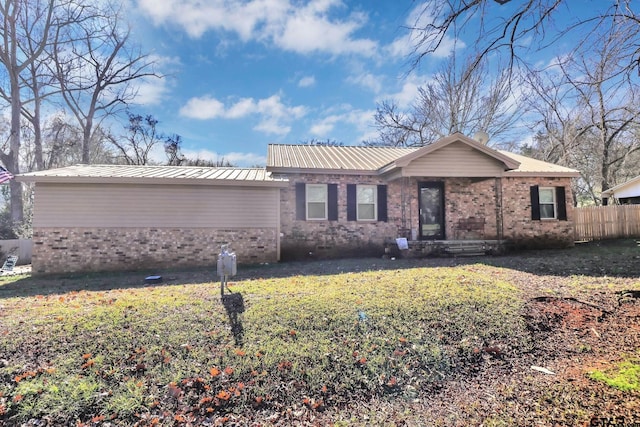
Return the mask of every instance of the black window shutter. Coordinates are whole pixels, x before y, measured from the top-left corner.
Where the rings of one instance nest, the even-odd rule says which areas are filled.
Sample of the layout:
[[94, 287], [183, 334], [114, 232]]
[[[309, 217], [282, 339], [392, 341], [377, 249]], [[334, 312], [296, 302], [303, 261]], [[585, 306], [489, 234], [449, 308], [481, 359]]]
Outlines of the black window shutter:
[[328, 210], [328, 220], [333, 221], [338, 221], [338, 184], [327, 184]]
[[387, 214], [387, 185], [377, 185], [377, 216], [378, 221], [387, 222], [388, 219]]
[[540, 220], [540, 216], [539, 193], [539, 186], [535, 185], [530, 187], [531, 209], [531, 220]]
[[566, 204], [566, 200], [565, 187], [556, 187], [556, 193], [557, 215], [557, 220], [567, 220]]
[[347, 221], [357, 221], [357, 203], [356, 184], [347, 184]]
[[296, 199], [296, 220], [306, 220], [306, 183], [295, 183]]

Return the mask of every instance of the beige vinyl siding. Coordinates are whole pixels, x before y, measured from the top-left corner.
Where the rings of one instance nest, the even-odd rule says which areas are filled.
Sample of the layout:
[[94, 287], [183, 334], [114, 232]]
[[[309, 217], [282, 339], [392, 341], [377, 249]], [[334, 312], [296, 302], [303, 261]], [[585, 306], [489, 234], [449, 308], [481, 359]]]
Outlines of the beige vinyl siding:
[[157, 185], [72, 184], [37, 183], [37, 194], [34, 205], [34, 227], [178, 227], [201, 228], [245, 228], [278, 227], [279, 223], [278, 207], [279, 201], [279, 188], [223, 187], [173, 185], [164, 186]]
[[416, 159], [403, 168], [402, 173], [403, 176], [453, 177], [487, 177], [500, 176], [504, 171], [504, 164], [501, 162], [461, 142], [456, 142], [444, 147], [425, 156]]

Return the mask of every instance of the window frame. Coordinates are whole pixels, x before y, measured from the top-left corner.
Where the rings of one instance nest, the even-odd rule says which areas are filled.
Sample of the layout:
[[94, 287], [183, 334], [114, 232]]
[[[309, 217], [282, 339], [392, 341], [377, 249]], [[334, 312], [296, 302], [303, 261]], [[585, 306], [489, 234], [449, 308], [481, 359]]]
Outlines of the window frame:
[[[554, 220], [558, 219], [558, 213], [557, 198], [556, 191], [557, 193], [556, 187], [544, 187], [540, 186], [538, 189], [538, 201], [540, 216], [540, 220]], [[552, 196], [552, 203], [544, 203], [540, 200], [542, 199], [541, 194], [545, 191], [549, 191]], [[553, 210], [553, 216], [544, 216], [543, 213], [543, 208], [542, 210], [543, 205], [546, 206], [552, 206]]]
[[[328, 184], [305, 184], [305, 216], [306, 220], [313, 221], [319, 221], [328, 220]], [[323, 217], [310, 217], [309, 212], [309, 203], [324, 203], [324, 213]], [[310, 189], [315, 187], [316, 188], [323, 188], [324, 194], [324, 201], [311, 201], [309, 198], [311, 192]]]
[[[367, 221], [374, 222], [378, 220], [378, 185], [360, 184], [356, 184], [356, 221]], [[369, 188], [373, 195], [373, 203], [361, 203], [359, 199], [360, 193], [360, 189], [364, 189]], [[373, 218], [361, 218], [361, 205], [372, 206]]]

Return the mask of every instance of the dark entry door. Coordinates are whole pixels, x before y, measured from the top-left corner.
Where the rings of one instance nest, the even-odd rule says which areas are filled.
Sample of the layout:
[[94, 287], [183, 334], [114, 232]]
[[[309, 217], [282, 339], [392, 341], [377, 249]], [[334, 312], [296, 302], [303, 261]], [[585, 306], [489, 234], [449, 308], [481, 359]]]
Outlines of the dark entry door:
[[444, 182], [421, 182], [419, 185], [419, 206], [420, 210], [419, 221], [419, 236], [421, 240], [442, 240], [445, 238], [444, 215]]

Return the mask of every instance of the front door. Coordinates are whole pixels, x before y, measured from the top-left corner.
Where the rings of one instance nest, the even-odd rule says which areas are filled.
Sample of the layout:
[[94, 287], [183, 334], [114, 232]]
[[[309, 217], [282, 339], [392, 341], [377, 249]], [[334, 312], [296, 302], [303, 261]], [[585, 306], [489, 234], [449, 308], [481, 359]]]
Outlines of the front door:
[[419, 182], [419, 236], [421, 240], [442, 240], [445, 238], [444, 227], [444, 182]]

